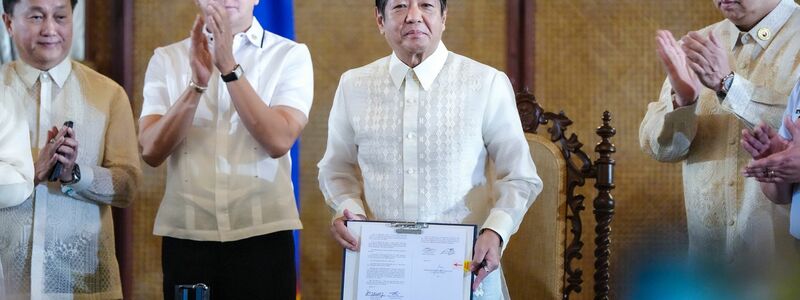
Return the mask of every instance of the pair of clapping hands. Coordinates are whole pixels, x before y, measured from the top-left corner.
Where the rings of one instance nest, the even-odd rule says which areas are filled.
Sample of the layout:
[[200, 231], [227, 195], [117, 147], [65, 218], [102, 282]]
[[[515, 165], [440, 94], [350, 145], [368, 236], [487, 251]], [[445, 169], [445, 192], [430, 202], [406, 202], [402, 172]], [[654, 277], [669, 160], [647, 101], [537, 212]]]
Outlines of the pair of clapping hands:
[[78, 148], [79, 144], [73, 129], [64, 124], [60, 129], [54, 126], [47, 133], [47, 138], [48, 142], [40, 149], [38, 157], [34, 163], [34, 185], [44, 182], [50, 181], [51, 175], [54, 171], [56, 164], [60, 162], [62, 164], [62, 168], [56, 179], [62, 182], [68, 182], [72, 181], [73, 177], [72, 173], [75, 166], [78, 155]]
[[800, 182], [800, 119], [794, 121], [787, 115], [783, 121], [785, 128], [793, 138], [789, 140], [783, 138], [770, 126], [762, 123], [751, 130], [743, 129], [741, 143], [743, 148], [753, 157], [753, 161], [747, 165], [743, 172], [744, 176], [754, 178], [760, 182], [771, 183], [793, 183]]

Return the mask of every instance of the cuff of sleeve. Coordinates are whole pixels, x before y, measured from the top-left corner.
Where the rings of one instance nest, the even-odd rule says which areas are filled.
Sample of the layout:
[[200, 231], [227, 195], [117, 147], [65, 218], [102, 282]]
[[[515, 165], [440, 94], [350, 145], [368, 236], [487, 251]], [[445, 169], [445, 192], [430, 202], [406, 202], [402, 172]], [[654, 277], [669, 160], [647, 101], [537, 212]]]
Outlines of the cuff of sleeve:
[[94, 179], [94, 171], [93, 167], [80, 168], [81, 178], [77, 183], [67, 185], [76, 192], [81, 192], [89, 189], [91, 186]]
[[28, 182], [23, 182], [21, 183], [17, 183], [4, 185], [0, 185], [0, 205], [0, 209], [10, 207], [16, 206], [22, 203], [29, 198], [33, 190], [32, 183]]
[[366, 213], [360, 200], [349, 198], [351, 199], [347, 199], [340, 203], [336, 209], [336, 213], [332, 219], [331, 223], [344, 215], [344, 210], [346, 209], [355, 214], [360, 214], [366, 216]]
[[745, 80], [737, 74], [734, 74], [733, 80], [729, 89], [724, 99], [720, 99], [721, 102], [726, 100], [731, 103], [732, 106], [743, 105], [742, 100], [749, 101], [746, 96], [747, 96], [747, 89]]
[[489, 216], [481, 228], [481, 230], [486, 229], [490, 229], [494, 231], [500, 235], [503, 250], [505, 250], [514, 227], [513, 218], [507, 213], [500, 210], [492, 210]]

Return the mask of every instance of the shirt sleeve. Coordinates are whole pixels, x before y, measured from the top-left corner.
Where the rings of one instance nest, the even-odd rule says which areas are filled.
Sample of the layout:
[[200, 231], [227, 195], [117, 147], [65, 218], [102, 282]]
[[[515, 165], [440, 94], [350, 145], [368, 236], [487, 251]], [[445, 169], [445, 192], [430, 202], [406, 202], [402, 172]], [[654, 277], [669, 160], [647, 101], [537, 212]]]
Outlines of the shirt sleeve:
[[739, 74], [735, 74], [734, 78], [729, 91], [723, 100], [722, 105], [745, 122], [751, 127], [763, 122], [775, 128], [779, 128], [782, 122], [780, 117], [784, 111], [783, 105], [785, 102], [786, 93], [774, 90], [766, 86], [759, 86], [754, 84]]
[[0, 101], [2, 109], [0, 109], [0, 129], [0, 161], [0, 208], [12, 207], [23, 203], [33, 193], [33, 182], [34, 170], [31, 152], [28, 123], [23, 117], [20, 105], [14, 102], [18, 97], [4, 97]]
[[159, 48], [155, 50], [153, 55], [150, 60], [145, 74], [143, 90], [143, 103], [140, 118], [150, 115], [165, 115], [171, 106], [169, 93], [167, 88], [166, 73], [166, 64], [163, 50]]
[[297, 44], [288, 54], [278, 84], [270, 102], [270, 106], [287, 106], [301, 111], [307, 118], [313, 101], [313, 82], [314, 84], [313, 68], [310, 53], [306, 45], [302, 44]]
[[138, 185], [141, 180], [141, 171], [139, 161], [137, 141], [134, 126], [133, 115], [127, 95], [121, 87], [117, 86], [117, 90], [113, 99], [109, 116], [109, 123], [105, 135], [104, 155], [100, 166], [87, 166], [81, 165], [81, 180], [76, 184], [66, 186], [67, 194], [75, 198], [102, 203], [117, 207], [128, 207], [132, 201]]
[[354, 130], [349, 119], [346, 104], [345, 86], [347, 79], [347, 72], [340, 80], [328, 121], [328, 138], [326, 150], [322, 160], [318, 163], [320, 188], [327, 204], [335, 213], [333, 219], [343, 216], [343, 211], [347, 209], [356, 214], [366, 215], [362, 198], [363, 191], [357, 165], [357, 147], [355, 143], [355, 137]]
[[495, 173], [497, 177], [494, 186], [495, 203], [481, 229], [491, 229], [499, 234], [503, 242], [503, 248], [507, 246], [510, 236], [516, 232], [525, 214], [543, 188], [542, 182], [536, 171], [524, 133], [516, 106], [515, 96], [510, 82], [505, 74], [497, 72], [492, 81], [489, 92], [490, 98], [485, 109], [482, 132], [484, 141], [490, 158], [494, 161]]
[[674, 108], [672, 93], [672, 88], [668, 80], [665, 80], [658, 101], [650, 103], [645, 116], [639, 128], [639, 135], [640, 147], [644, 152], [658, 161], [667, 162], [676, 162], [682, 160], [687, 156], [689, 149], [697, 131], [697, 108], [699, 100], [693, 104], [684, 107]]

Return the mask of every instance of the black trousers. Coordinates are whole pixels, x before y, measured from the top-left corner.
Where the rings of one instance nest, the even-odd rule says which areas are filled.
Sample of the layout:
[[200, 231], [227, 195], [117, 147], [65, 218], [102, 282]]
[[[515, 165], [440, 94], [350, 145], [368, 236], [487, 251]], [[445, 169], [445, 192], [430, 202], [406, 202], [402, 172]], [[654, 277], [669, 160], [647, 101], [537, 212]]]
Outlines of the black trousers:
[[162, 252], [163, 292], [165, 300], [175, 299], [175, 285], [204, 283], [209, 287], [211, 299], [258, 299], [295, 300], [296, 278], [294, 247], [294, 239], [292, 231], [282, 231], [236, 241], [224, 242], [197, 241], [163, 237]]

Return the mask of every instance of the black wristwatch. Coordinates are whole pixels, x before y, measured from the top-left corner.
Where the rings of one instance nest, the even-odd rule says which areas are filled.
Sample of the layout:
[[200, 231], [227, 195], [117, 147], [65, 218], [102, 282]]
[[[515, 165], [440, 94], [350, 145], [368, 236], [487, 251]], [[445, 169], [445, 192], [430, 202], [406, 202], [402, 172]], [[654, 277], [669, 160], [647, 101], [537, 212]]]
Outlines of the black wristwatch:
[[241, 66], [242, 65], [237, 64], [231, 72], [227, 74], [222, 74], [221, 77], [224, 82], [230, 82], [238, 80], [242, 75], [243, 74], [243, 70]]
[[80, 181], [81, 177], [80, 169], [78, 164], [76, 163], [73, 168], [72, 173], [72, 179], [69, 181], [62, 181], [60, 182], [64, 185], [70, 185], [78, 183]]

